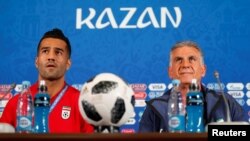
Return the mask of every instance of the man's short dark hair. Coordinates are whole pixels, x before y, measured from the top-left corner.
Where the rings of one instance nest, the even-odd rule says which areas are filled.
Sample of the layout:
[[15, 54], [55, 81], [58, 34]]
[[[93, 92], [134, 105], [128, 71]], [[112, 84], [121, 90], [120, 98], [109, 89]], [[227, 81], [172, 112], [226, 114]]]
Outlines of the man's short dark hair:
[[38, 56], [39, 52], [40, 45], [43, 39], [48, 38], [53, 38], [60, 39], [66, 42], [68, 51], [69, 59], [71, 56], [71, 46], [68, 38], [63, 34], [62, 30], [58, 29], [59, 28], [55, 28], [51, 30], [46, 32], [40, 40], [37, 48], [37, 54]]

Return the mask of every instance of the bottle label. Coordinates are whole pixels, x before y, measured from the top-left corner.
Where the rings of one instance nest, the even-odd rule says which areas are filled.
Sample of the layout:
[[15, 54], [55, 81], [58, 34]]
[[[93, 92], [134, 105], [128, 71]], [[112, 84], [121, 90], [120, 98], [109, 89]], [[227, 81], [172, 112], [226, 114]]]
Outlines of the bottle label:
[[189, 92], [187, 95], [186, 100], [187, 98], [187, 105], [203, 105], [203, 97], [202, 93], [198, 92]]
[[32, 127], [32, 116], [18, 116], [18, 128], [17, 126], [18, 129], [16, 130], [25, 131], [23, 130], [27, 131], [31, 131]]
[[34, 105], [35, 107], [46, 106], [50, 106], [50, 99], [49, 95], [45, 93], [46, 94], [42, 93], [38, 93], [38, 95], [37, 93], [34, 99]]
[[170, 117], [169, 121], [168, 125], [169, 123], [169, 128], [170, 132], [178, 132], [176, 131], [180, 132], [184, 132], [185, 130], [185, 116], [183, 115], [178, 115]]

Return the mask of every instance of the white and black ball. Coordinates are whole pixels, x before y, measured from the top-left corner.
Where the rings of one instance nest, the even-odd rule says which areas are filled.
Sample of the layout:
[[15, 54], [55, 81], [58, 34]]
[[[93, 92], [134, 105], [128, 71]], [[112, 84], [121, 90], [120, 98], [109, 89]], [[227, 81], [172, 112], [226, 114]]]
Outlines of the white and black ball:
[[90, 123], [96, 126], [120, 126], [127, 122], [129, 118], [131, 118], [134, 114], [134, 92], [130, 86], [123, 79], [116, 75], [111, 73], [100, 73], [85, 83], [82, 88], [79, 99], [79, 104], [80, 110], [82, 117]]

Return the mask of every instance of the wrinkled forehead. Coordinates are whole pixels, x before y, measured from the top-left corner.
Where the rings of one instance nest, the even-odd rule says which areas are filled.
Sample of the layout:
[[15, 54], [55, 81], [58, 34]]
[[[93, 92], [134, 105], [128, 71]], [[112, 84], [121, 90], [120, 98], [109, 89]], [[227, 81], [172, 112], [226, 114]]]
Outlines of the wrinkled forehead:
[[191, 46], [178, 46], [180, 47], [176, 47], [171, 50], [171, 55], [178, 56], [202, 56], [201, 51], [195, 47]]
[[186, 46], [175, 46], [175, 47], [171, 49], [169, 61], [169, 66], [173, 65], [172, 64], [172, 60], [173, 62], [174, 58], [188, 58], [192, 57], [197, 59], [201, 61], [201, 64], [204, 64], [204, 60], [203, 55], [201, 51], [198, 47], [193, 46], [189, 46], [185, 45]]

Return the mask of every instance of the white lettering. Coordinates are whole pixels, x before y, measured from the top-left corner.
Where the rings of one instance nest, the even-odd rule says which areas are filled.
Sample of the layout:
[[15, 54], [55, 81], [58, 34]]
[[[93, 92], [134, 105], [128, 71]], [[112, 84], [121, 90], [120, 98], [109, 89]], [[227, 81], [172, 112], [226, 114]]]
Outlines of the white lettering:
[[217, 129], [212, 129], [212, 136], [246, 136], [246, 131], [234, 131], [231, 129], [228, 131], [220, 131]]
[[[175, 20], [169, 11], [167, 7], [161, 7], [160, 10], [160, 15], [157, 15], [160, 17], [160, 21], [158, 22], [156, 16], [152, 7], [146, 7], [140, 15], [138, 19], [133, 19], [135, 14], [137, 10], [137, 8], [133, 7], [123, 7], [119, 9], [121, 10], [119, 11], [123, 11], [127, 12], [127, 13], [123, 18], [120, 23], [117, 23], [116, 19], [111, 8], [105, 8], [98, 17], [94, 8], [89, 8], [89, 15], [85, 18], [83, 18], [82, 8], [77, 8], [76, 11], [76, 29], [80, 29], [84, 26], [86, 26], [90, 29], [96, 29], [94, 28], [101, 29], [105, 28], [109, 26], [110, 26], [115, 29], [118, 28], [145, 28], [151, 25], [155, 28], [166, 28], [167, 26], [167, 19], [169, 19], [174, 28], [178, 28], [180, 24], [182, 18], [182, 14], [180, 8], [178, 7], [174, 7], [175, 15]], [[93, 21], [94, 17], [97, 16], [96, 21]], [[103, 19], [108, 19], [108, 21], [104, 22]], [[134, 24], [129, 22], [136, 21]], [[145, 21], [146, 17], [147, 17], [148, 21]]]
[[128, 11], [127, 15], [125, 17], [122, 21], [120, 25], [120, 28], [136, 28], [136, 26], [134, 25], [128, 25], [128, 23], [130, 20], [132, 16], [133, 16], [137, 9], [135, 8], [122, 8], [119, 10], [124, 11]]
[[[137, 22], [137, 26], [140, 28], [144, 28], [148, 26], [152, 23], [155, 28], [159, 28], [159, 25], [157, 21], [154, 13], [152, 7], [149, 7], [145, 9], [139, 18]], [[145, 17], [148, 13], [150, 19], [151, 20], [145, 23], [143, 23], [143, 21], [145, 18]]]
[[[113, 15], [113, 13], [111, 9], [112, 8], [105, 8], [104, 10], [98, 18], [96, 22], [96, 26], [99, 30], [100, 29], [104, 28], [111, 24], [112, 27], [114, 28], [118, 28], [118, 26], [115, 19]], [[105, 15], [107, 15], [108, 18], [110, 22], [102, 23], [102, 21]]]
[[218, 129], [212, 129], [212, 136], [216, 136], [214, 135], [218, 136]]
[[166, 17], [169, 17], [169, 19], [173, 26], [176, 28], [179, 26], [182, 18], [182, 14], [180, 8], [178, 7], [174, 7], [174, 8], [176, 15], [176, 23], [174, 20], [168, 9], [166, 7], [162, 7], [161, 10], [161, 26], [162, 28], [166, 28]]
[[89, 8], [90, 13], [88, 17], [84, 20], [81, 21], [82, 14], [82, 10], [81, 8], [77, 8], [76, 15], [76, 29], [81, 29], [82, 27], [82, 25], [86, 24], [90, 29], [94, 29], [95, 28], [91, 21], [95, 15], [96, 12], [95, 11], [93, 8]]

